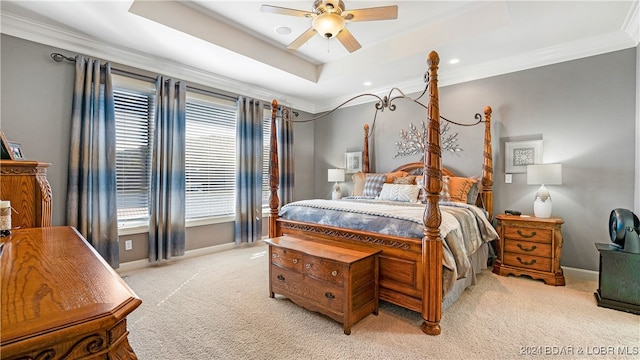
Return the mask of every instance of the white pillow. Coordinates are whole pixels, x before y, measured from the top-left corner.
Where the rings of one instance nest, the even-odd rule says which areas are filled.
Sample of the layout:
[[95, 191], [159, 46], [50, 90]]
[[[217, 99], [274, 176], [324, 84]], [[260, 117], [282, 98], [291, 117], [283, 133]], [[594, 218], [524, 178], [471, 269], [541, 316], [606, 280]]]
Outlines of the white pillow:
[[417, 202], [418, 196], [420, 189], [417, 185], [399, 184], [391, 184], [385, 183], [383, 186], [379, 196], [380, 200], [396, 201], [405, 202]]

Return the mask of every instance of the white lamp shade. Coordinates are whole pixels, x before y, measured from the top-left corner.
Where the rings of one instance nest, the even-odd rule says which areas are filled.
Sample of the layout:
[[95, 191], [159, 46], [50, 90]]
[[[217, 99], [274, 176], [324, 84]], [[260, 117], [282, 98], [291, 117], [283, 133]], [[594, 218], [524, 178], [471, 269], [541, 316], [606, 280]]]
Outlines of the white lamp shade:
[[345, 170], [343, 169], [328, 169], [328, 181], [331, 182], [344, 182], [345, 180]]
[[562, 185], [562, 164], [538, 164], [536, 165], [527, 165], [527, 184], [532, 185]]

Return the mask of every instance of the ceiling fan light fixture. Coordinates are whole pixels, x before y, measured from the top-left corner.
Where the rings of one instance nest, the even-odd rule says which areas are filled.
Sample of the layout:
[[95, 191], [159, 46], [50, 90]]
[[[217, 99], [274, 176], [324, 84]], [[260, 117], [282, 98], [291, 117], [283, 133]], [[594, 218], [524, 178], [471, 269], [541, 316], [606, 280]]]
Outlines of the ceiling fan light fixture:
[[312, 22], [312, 26], [316, 32], [325, 38], [332, 38], [336, 36], [345, 26], [345, 20], [341, 16], [334, 13], [324, 13], [317, 16]]

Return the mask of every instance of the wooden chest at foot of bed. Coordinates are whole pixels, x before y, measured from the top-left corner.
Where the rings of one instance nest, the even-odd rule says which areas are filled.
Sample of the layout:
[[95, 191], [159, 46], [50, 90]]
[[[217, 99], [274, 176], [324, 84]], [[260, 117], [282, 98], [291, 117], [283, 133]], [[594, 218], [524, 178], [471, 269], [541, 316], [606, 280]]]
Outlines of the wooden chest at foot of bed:
[[378, 250], [368, 248], [356, 249], [349, 249], [303, 240], [288, 236], [282, 236], [265, 240], [269, 247], [269, 291], [272, 298], [277, 294], [283, 295], [298, 305], [308, 310], [321, 313], [343, 324], [344, 333], [350, 335], [351, 326], [371, 313], [378, 314]]

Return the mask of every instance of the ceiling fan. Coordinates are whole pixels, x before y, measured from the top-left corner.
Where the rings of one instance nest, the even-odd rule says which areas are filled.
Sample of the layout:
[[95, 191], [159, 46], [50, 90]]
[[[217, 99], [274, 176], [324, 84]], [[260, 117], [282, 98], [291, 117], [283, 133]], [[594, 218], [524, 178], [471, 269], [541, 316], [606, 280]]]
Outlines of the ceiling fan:
[[353, 52], [361, 48], [360, 44], [346, 27], [346, 22], [361, 21], [388, 20], [397, 19], [397, 5], [349, 10], [345, 10], [345, 6], [343, 1], [328, 0], [315, 0], [314, 4], [311, 12], [300, 10], [267, 5], [261, 5], [261, 11], [263, 12], [302, 17], [306, 17], [312, 19], [312, 26], [287, 46], [287, 49], [296, 50], [310, 39], [317, 33], [324, 38], [329, 39], [336, 37], [349, 52]]

